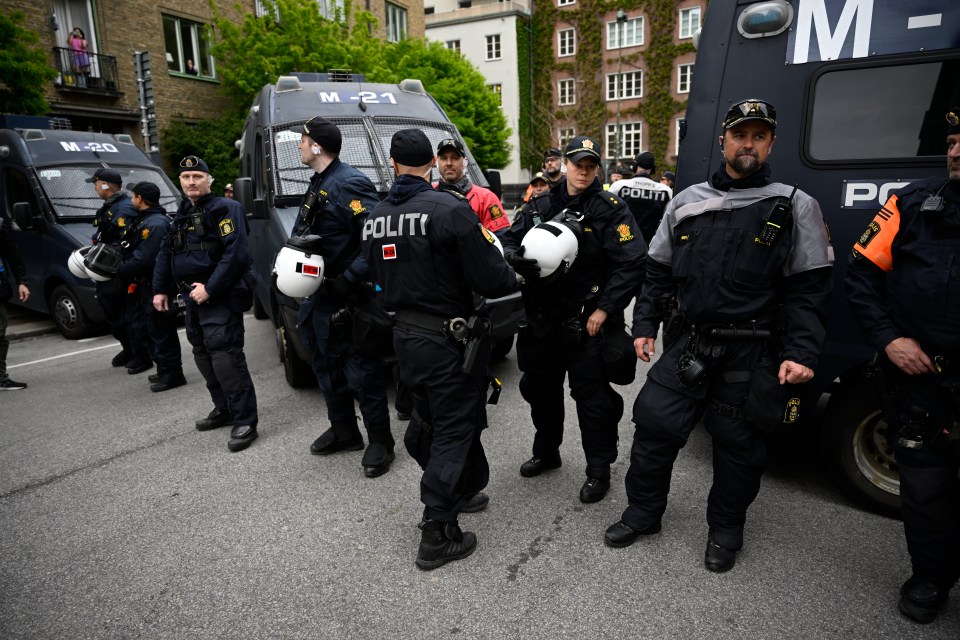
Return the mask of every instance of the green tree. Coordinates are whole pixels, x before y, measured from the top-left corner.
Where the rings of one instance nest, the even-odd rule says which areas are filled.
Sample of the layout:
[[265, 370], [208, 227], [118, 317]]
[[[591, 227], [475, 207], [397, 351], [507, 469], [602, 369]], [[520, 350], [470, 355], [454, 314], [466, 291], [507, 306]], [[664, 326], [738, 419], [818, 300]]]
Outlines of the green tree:
[[43, 115], [48, 112], [49, 106], [42, 89], [46, 83], [56, 77], [56, 72], [50, 65], [46, 53], [37, 46], [39, 34], [19, 26], [25, 18], [22, 12], [17, 11], [7, 14], [0, 14], [0, 112], [30, 115]]
[[235, 180], [239, 173], [239, 161], [234, 144], [241, 134], [244, 121], [233, 114], [229, 114], [219, 119], [201, 121], [195, 124], [189, 124], [181, 120], [174, 122], [163, 131], [163, 154], [166, 166], [173, 168], [171, 178], [175, 184], [179, 184], [177, 176], [179, 161], [187, 155], [196, 155], [206, 162], [215, 181], [212, 188], [215, 193], [222, 194], [225, 185]]

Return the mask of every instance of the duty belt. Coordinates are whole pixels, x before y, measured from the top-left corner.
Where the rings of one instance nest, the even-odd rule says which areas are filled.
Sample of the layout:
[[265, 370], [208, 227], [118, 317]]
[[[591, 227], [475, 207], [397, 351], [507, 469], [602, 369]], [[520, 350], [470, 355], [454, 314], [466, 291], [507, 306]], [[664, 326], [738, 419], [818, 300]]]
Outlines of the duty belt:
[[451, 318], [445, 318], [409, 309], [400, 309], [395, 312], [395, 318], [398, 324], [407, 325], [443, 335], [451, 339], [461, 341], [467, 337], [467, 320], [461, 317]]
[[218, 247], [220, 243], [214, 242], [201, 242], [199, 243], [191, 243], [179, 249], [173, 248], [173, 252], [177, 254], [193, 251], [197, 251], [201, 250], [204, 251]]

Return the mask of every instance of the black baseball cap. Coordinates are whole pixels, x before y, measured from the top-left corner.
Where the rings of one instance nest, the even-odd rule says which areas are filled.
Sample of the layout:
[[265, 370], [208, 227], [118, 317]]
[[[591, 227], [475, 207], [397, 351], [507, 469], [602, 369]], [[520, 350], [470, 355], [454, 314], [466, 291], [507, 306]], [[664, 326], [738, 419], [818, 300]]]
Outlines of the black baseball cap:
[[543, 157], [544, 159], [551, 158], [562, 158], [563, 156], [562, 152], [557, 148], [549, 148], [544, 151]]
[[654, 171], [656, 167], [655, 157], [651, 152], [647, 151], [640, 154], [636, 157], [636, 166], [650, 171]]
[[465, 157], [465, 150], [462, 143], [454, 138], [446, 138], [441, 140], [437, 147], [436, 151], [438, 155], [445, 149], [449, 148], [453, 148], [461, 157]]
[[160, 188], [155, 184], [147, 181], [143, 181], [135, 184], [130, 187], [130, 191], [140, 197], [149, 204], [155, 205], [159, 203], [160, 195]]
[[579, 136], [572, 139], [568, 144], [565, 150], [564, 157], [570, 161], [575, 163], [584, 158], [588, 157], [596, 160], [599, 165], [602, 161], [600, 153], [601, 148], [600, 144], [591, 138], [586, 136]]
[[545, 176], [543, 172], [537, 172], [531, 179], [528, 184], [531, 185], [536, 182], [541, 181], [548, 185], [550, 184], [549, 180]]
[[189, 155], [182, 159], [179, 164], [179, 173], [181, 174], [186, 172], [197, 171], [209, 174], [210, 171], [206, 163], [200, 158], [194, 155]]
[[335, 154], [339, 154], [342, 147], [342, 135], [339, 129], [334, 123], [327, 119], [317, 116], [315, 116], [302, 125], [298, 125], [290, 128], [293, 132], [306, 135], [323, 148]]
[[947, 129], [947, 135], [951, 135], [960, 134], [960, 106], [956, 106], [949, 109], [945, 117], [948, 126]]
[[662, 173], [662, 177], [672, 181], [676, 181], [676, 176], [674, 172], [669, 171], [665, 171]]
[[421, 129], [402, 129], [392, 135], [390, 150], [390, 157], [400, 164], [411, 167], [419, 167], [429, 164], [434, 157], [433, 148], [429, 140]]
[[722, 127], [724, 131], [728, 130], [740, 123], [751, 120], [760, 120], [765, 122], [775, 130], [777, 125], [775, 108], [769, 103], [762, 100], [750, 98], [735, 104], [729, 109], [723, 121]]
[[117, 185], [122, 185], [122, 179], [120, 174], [115, 170], [105, 167], [101, 167], [95, 171], [92, 177], [85, 179], [85, 182], [90, 183], [94, 183], [98, 180]]

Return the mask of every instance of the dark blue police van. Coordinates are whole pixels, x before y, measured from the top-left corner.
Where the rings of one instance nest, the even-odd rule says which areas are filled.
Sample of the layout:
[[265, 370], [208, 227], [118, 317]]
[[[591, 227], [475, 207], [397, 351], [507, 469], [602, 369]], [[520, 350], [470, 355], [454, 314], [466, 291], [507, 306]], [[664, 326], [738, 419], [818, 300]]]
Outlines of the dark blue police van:
[[12, 222], [14, 239], [24, 257], [31, 296], [24, 307], [50, 314], [61, 333], [70, 339], [87, 336], [95, 324], [104, 320], [91, 280], [76, 278], [67, 268], [67, 257], [76, 249], [90, 243], [94, 229], [91, 223], [102, 202], [91, 184], [84, 182], [98, 167], [107, 166], [119, 172], [125, 184], [146, 180], [157, 184], [161, 191], [161, 206], [174, 213], [180, 196], [168, 178], [128, 136], [53, 129], [50, 119], [19, 116], [0, 116], [0, 215]]
[[[278, 349], [288, 383], [295, 388], [316, 384], [308, 353], [296, 329], [299, 301], [279, 292], [271, 275], [276, 256], [289, 237], [313, 171], [301, 163], [298, 148], [301, 135], [288, 130], [319, 114], [337, 124], [343, 137], [340, 159], [366, 174], [384, 198], [394, 179], [389, 157], [390, 140], [396, 131], [413, 127], [422, 129], [435, 147], [443, 138], [463, 138], [437, 102], [425, 90], [420, 80], [405, 80], [398, 84], [365, 83], [363, 76], [346, 73], [295, 73], [263, 87], [248, 113], [239, 147], [242, 177], [234, 182], [236, 196], [250, 217], [250, 237], [257, 282], [253, 310], [257, 319], [271, 319], [276, 329]], [[495, 341], [494, 356], [503, 356], [510, 350], [517, 324], [524, 314], [519, 292], [504, 298], [488, 301]], [[476, 184], [499, 190], [499, 173], [481, 171], [467, 147], [468, 176]], [[434, 168], [434, 182], [440, 177]]]
[[707, 179], [723, 160], [717, 141], [722, 119], [732, 103], [751, 97], [767, 100], [778, 109], [777, 139], [770, 160], [774, 180], [795, 185], [818, 199], [829, 227], [836, 254], [834, 293], [828, 308], [828, 337], [801, 420], [810, 423], [815, 415], [811, 405], [824, 393], [829, 395], [819, 432], [822, 453], [846, 491], [863, 505], [883, 513], [896, 514], [899, 508], [899, 479], [892, 451], [890, 429], [881, 416], [879, 383], [870, 366], [874, 354], [858, 332], [844, 299], [842, 281], [850, 249], [891, 192], [911, 181], [946, 172], [944, 115], [951, 105], [960, 104], [960, 4], [954, 0], [721, 0], [710, 2], [699, 38], [694, 81], [688, 103], [679, 154], [677, 190]]

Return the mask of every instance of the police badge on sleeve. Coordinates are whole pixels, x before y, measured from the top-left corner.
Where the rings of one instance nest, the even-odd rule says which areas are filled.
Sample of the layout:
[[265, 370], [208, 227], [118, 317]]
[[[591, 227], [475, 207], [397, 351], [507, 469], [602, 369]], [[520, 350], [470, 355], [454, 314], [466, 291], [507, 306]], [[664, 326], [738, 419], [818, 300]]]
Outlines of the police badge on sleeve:
[[235, 229], [233, 222], [228, 218], [224, 218], [219, 223], [219, 229], [221, 237], [225, 237], [233, 233]]

